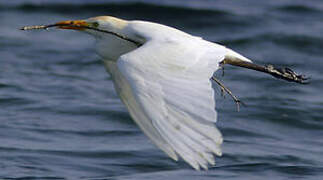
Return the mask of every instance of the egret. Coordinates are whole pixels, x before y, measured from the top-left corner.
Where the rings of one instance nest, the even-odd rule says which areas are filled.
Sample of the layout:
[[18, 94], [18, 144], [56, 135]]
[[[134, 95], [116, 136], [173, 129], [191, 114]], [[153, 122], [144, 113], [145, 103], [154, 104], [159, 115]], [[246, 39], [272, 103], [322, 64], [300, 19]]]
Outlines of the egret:
[[[109, 16], [100, 16], [82, 20], [75, 20], [63, 21], [44, 26], [26, 26], [21, 30], [40, 29], [46, 29], [52, 27], [57, 27], [61, 29], [67, 29], [76, 30], [93, 35], [96, 40], [96, 52], [102, 57], [105, 68], [112, 78], [118, 95], [128, 110], [132, 118], [144, 133], [149, 137], [152, 142], [176, 162], [180, 157], [196, 170], [207, 169], [209, 165], [215, 165], [214, 155], [222, 156], [221, 146], [223, 139], [221, 133], [215, 125], [217, 118], [217, 113], [215, 109], [214, 92], [212, 88], [212, 80], [216, 81], [222, 89], [232, 94], [224, 85], [213, 76], [214, 72], [226, 64], [242, 67], [264, 72], [283, 79], [300, 83], [306, 83], [307, 78], [297, 74], [289, 68], [277, 69], [270, 65], [266, 66], [256, 65], [249, 59], [226, 47], [186, 33], [172, 27], [145, 21], [129, 21]], [[240, 102], [236, 97], [232, 95], [236, 102]]]

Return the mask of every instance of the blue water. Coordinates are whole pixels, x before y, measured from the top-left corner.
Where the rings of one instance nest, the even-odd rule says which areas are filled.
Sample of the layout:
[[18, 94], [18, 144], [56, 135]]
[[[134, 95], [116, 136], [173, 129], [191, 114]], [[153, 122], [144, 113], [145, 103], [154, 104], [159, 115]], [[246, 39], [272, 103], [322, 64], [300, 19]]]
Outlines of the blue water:
[[[323, 79], [321, 75], [323, 67], [322, 51], [323, 43], [323, 2], [311, 0], [302, 1], [292, 0], [260, 1], [207, 0], [193, 1], [166, 0], [160, 1], [141, 0], [105, 1], [101, 0], [85, 1], [17, 0], [13, 1], [1, 0], [0, 5], [0, 174], [0, 179], [94, 179], [98, 180], [109, 179], [237, 179], [241, 180], [266, 179], [323, 179]], [[127, 19], [139, 19], [152, 21], [172, 26], [211, 41], [228, 46], [260, 64], [270, 63], [278, 66], [289, 67], [298, 72], [311, 76], [311, 85], [301, 85], [274, 79], [270, 76], [249, 70], [226, 66], [224, 78], [219, 71], [218, 76], [247, 106], [238, 111], [228, 95], [224, 100], [220, 95], [220, 90], [215, 85], [218, 116], [217, 125], [224, 135], [223, 156], [216, 159], [217, 164], [208, 171], [195, 172], [184, 161], [174, 162], [152, 144], [134, 123], [114, 91], [110, 76], [106, 73], [100, 59], [94, 52], [94, 40], [88, 35], [76, 32], [59, 30], [19, 32], [18, 28], [25, 25], [47, 24], [62, 20], [81, 19], [100, 15], [111, 15]]]

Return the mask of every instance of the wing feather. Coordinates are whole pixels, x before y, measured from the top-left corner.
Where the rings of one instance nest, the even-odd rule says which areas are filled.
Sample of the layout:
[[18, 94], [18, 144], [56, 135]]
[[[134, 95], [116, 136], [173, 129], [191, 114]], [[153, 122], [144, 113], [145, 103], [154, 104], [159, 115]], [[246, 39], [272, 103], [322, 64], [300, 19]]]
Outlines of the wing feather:
[[222, 135], [215, 125], [217, 114], [215, 108], [214, 93], [210, 79], [214, 72], [218, 68], [218, 64], [224, 57], [226, 52], [226, 48], [197, 38], [189, 38], [185, 37], [185, 41], [180, 39], [170, 40], [165, 41], [159, 40], [151, 40], [147, 42], [139, 48], [120, 57], [117, 62], [117, 67], [119, 76], [123, 77], [123, 81], [114, 81], [119, 86], [127, 86], [129, 92], [123, 93], [124, 95], [120, 95], [130, 112], [135, 121], [143, 130], [154, 143], [174, 159], [177, 159], [176, 153], [180, 156], [195, 169], [208, 168], [208, 163], [215, 165], [213, 153], [217, 155], [221, 155], [221, 151]]
[[127, 108], [129, 112], [134, 120], [142, 130], [152, 141], [155, 145], [161, 149], [169, 156], [177, 162], [178, 158], [174, 150], [173, 149], [156, 130], [152, 123], [153, 122], [149, 119], [147, 117], [136, 101], [132, 91], [129, 84], [124, 77], [117, 68], [117, 64], [115, 62], [109, 61], [104, 61], [105, 65], [106, 68], [111, 75], [115, 85], [116, 90], [118, 93], [121, 99]]

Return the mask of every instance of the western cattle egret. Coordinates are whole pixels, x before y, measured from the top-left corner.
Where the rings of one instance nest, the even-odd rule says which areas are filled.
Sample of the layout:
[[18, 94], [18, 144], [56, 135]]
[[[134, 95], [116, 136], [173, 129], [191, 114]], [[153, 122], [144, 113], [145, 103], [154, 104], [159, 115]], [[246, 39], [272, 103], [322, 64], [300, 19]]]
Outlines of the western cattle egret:
[[[96, 40], [96, 51], [102, 58], [106, 69], [112, 77], [116, 91], [127, 108], [131, 116], [141, 129], [151, 140], [157, 146], [176, 162], [179, 156], [196, 170], [207, 169], [209, 164], [215, 165], [214, 155], [222, 156], [221, 145], [223, 141], [222, 135], [215, 125], [217, 117], [211, 79], [215, 71], [223, 64], [229, 64], [264, 72], [283, 79], [300, 83], [304, 83], [306, 79], [303, 75], [298, 75], [288, 68], [276, 69], [272, 66], [261, 66], [253, 64], [250, 60], [224, 46], [204, 40], [171, 27], [155, 23], [143, 21], [128, 21], [109, 16], [100, 16], [84, 20], [62, 21], [55, 24], [44, 26], [31, 26], [23, 27], [22, 30], [37, 29], [46, 29], [50, 27], [57, 27], [61, 29], [70, 29], [82, 31], [94, 36]], [[217, 81], [222, 88], [229, 92], [221, 83]]]

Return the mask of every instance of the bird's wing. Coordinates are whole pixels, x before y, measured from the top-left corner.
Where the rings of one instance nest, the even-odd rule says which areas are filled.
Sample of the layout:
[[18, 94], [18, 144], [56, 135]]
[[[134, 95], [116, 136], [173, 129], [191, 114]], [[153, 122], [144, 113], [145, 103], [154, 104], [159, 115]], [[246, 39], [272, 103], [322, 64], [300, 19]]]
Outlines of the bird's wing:
[[129, 92], [119, 93], [135, 121], [152, 141], [159, 147], [174, 159], [177, 160], [177, 154], [193, 167], [198, 170], [200, 167], [207, 168], [208, 163], [215, 165], [213, 153], [220, 156], [221, 152], [220, 146], [223, 140], [221, 134], [215, 125], [217, 114], [215, 108], [214, 93], [210, 79], [213, 75], [214, 71], [218, 69], [218, 63], [223, 60], [226, 52], [226, 48], [197, 38], [193, 38], [190, 40], [173, 40], [157, 41], [151, 40], [147, 42], [139, 48], [120, 57], [117, 62], [117, 67], [124, 79], [123, 86], [129, 87]]

